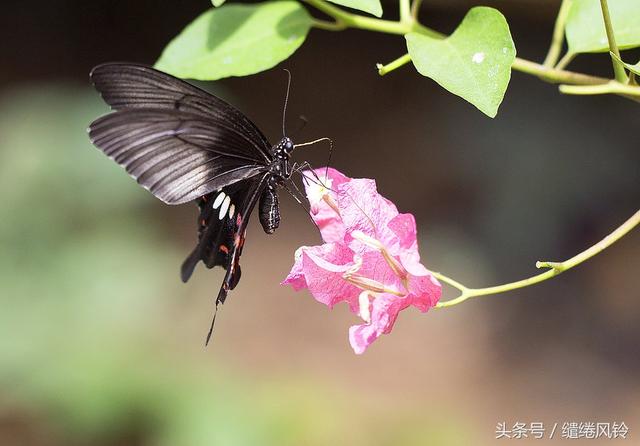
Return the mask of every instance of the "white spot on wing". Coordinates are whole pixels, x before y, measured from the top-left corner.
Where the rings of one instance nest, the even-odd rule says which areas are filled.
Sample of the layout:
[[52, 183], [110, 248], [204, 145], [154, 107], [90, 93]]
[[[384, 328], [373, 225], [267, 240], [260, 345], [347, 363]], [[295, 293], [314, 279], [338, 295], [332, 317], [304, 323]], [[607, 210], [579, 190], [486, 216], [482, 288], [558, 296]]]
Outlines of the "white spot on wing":
[[218, 219], [221, 220], [225, 217], [226, 214], [230, 204], [230, 197], [226, 196], [220, 208]]
[[477, 64], [479, 64], [483, 62], [485, 58], [485, 53], [483, 52], [476, 52], [472, 57], [472, 61]]
[[213, 209], [217, 209], [221, 204], [225, 197], [226, 196], [224, 192], [220, 192], [217, 196], [213, 204]]
[[235, 205], [233, 204], [231, 204], [229, 208], [228, 214], [230, 219], [233, 218], [235, 211]]

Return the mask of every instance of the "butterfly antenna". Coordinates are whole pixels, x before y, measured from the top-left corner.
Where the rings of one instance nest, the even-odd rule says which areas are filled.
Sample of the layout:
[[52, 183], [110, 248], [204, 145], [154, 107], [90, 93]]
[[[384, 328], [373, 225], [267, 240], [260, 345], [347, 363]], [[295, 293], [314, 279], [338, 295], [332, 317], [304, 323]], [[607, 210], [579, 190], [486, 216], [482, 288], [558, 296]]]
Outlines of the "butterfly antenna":
[[320, 142], [324, 141], [328, 141], [330, 145], [331, 151], [333, 146], [333, 142], [330, 138], [326, 137], [322, 137], [315, 140], [303, 143], [295, 144], [294, 143], [294, 148], [296, 148], [311, 145]]
[[312, 141], [298, 144], [295, 144], [294, 147], [295, 148], [303, 146], [311, 145], [316, 143], [324, 141], [328, 141], [329, 143], [329, 153], [325, 169], [325, 177], [326, 179], [328, 175], [328, 171], [330, 164], [332, 156], [333, 148], [333, 142], [330, 138], [326, 137], [324, 137]]
[[282, 123], [283, 137], [286, 137], [285, 123], [286, 121], [286, 111], [288, 103], [291, 81], [291, 74], [289, 70], [288, 69], [284, 69], [284, 70], [287, 74], [288, 77], [287, 86], [284, 104], [283, 111], [282, 119]]
[[328, 178], [328, 171], [331, 161], [333, 149], [333, 144], [332, 140], [329, 139], [330, 146], [329, 147], [329, 152], [327, 161], [325, 167], [325, 178]]

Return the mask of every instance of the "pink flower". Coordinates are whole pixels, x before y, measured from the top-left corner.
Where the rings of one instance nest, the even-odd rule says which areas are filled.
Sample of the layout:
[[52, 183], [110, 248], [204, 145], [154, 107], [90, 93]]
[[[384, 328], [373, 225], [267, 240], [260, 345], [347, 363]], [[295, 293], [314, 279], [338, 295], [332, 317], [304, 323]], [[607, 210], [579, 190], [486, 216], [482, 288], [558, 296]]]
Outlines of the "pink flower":
[[306, 287], [315, 299], [331, 308], [337, 303], [344, 301], [349, 305], [350, 310], [360, 316], [364, 323], [350, 327], [349, 336], [351, 346], [357, 354], [363, 353], [369, 345], [381, 335], [390, 332], [400, 311], [413, 306], [424, 312], [436, 305], [441, 295], [441, 286], [435, 278], [420, 262], [416, 237], [416, 224], [412, 214], [399, 214], [394, 204], [377, 193], [375, 181], [368, 179], [351, 179], [334, 169], [328, 169], [326, 177], [324, 168], [313, 171], [305, 172], [305, 190], [311, 206], [311, 215], [320, 229], [324, 244], [310, 247], [302, 247], [296, 250], [294, 266], [282, 284], [290, 284], [296, 291]]

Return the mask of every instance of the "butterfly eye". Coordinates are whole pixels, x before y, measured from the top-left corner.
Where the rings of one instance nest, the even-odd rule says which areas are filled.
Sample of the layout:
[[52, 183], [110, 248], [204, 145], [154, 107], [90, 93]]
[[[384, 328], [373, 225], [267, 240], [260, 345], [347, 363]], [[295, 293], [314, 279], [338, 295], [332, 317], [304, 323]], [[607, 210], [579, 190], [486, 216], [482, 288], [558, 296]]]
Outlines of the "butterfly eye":
[[284, 145], [284, 148], [287, 153], [291, 152], [294, 148], [293, 142], [291, 140], [287, 140]]

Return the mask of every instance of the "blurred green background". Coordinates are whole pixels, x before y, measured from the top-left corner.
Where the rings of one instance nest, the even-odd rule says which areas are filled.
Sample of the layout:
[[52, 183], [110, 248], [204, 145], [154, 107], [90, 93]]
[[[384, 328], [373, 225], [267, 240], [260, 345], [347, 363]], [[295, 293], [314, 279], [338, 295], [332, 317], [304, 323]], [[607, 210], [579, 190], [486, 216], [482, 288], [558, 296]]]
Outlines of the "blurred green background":
[[[195, 242], [196, 206], [167, 207], [155, 199], [90, 144], [84, 131], [90, 121], [108, 110], [88, 83], [88, 71], [97, 63], [113, 60], [153, 63], [165, 43], [209, 4], [206, 0], [176, 2], [71, 1], [8, 4], [0, 18], [4, 57], [0, 78], [0, 445], [113, 445], [178, 446], [223, 445], [446, 445], [493, 444], [497, 422], [625, 421], [636, 439], [640, 418], [640, 237], [637, 232], [578, 269], [538, 286], [428, 314], [402, 313], [392, 335], [383, 337], [359, 358], [347, 344], [347, 327], [358, 320], [342, 306], [330, 311], [305, 292], [296, 293], [279, 285], [291, 266], [295, 247], [320, 241], [301, 209], [282, 194], [284, 221], [276, 235], [266, 236], [254, 221], [242, 259], [243, 279], [219, 313], [215, 338], [209, 348], [202, 347], [222, 272], [199, 269], [187, 286], [179, 282], [178, 267]], [[282, 65], [293, 72], [289, 129], [295, 128], [294, 115], [303, 113], [311, 122], [295, 140], [329, 136], [336, 142], [333, 165], [349, 175], [377, 178], [380, 192], [418, 219], [424, 264], [474, 286], [487, 286], [533, 275], [535, 260], [563, 260], [597, 241], [634, 212], [640, 200], [639, 104], [616, 97], [563, 97], [551, 86], [516, 72], [497, 119], [491, 120], [407, 67], [381, 79], [373, 66], [402, 54], [403, 40], [355, 31], [334, 34], [313, 30], [303, 48]], [[207, 86], [248, 113], [273, 141], [278, 138], [285, 78], [278, 69], [246, 78], [224, 80]], [[543, 59], [558, 2], [492, 1], [508, 18], [520, 56]], [[474, 1], [427, 1], [422, 14], [431, 26], [449, 33]], [[609, 76], [610, 64], [605, 55], [581, 59], [571, 67]], [[318, 145], [296, 155], [319, 166], [326, 162], [327, 150]], [[392, 18], [396, 5], [384, 3]]]

